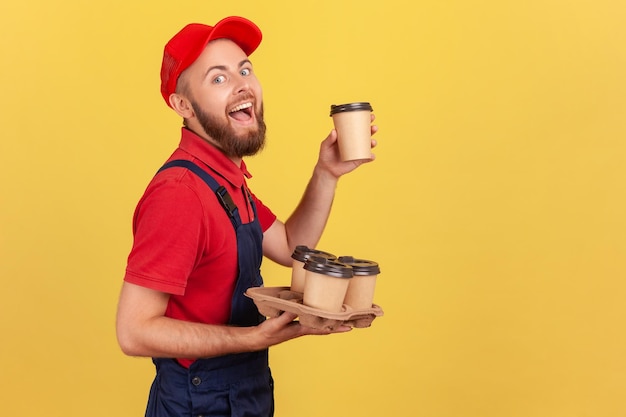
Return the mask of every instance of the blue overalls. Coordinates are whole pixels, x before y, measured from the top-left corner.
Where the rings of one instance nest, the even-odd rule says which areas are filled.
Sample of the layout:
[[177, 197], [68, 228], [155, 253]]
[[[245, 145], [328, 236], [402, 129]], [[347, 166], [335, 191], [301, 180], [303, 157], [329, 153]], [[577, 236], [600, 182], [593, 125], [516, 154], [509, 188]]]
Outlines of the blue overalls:
[[[156, 376], [151, 388], [145, 417], [201, 416], [272, 417], [274, 412], [273, 382], [268, 363], [268, 349], [261, 351], [226, 355], [212, 358], [200, 359], [193, 362], [189, 369], [184, 368], [175, 359], [163, 358], [153, 358], [156, 368]], [[198, 175], [214, 192], [229, 216], [236, 232], [238, 256], [238, 275], [232, 299], [232, 305], [229, 325], [238, 326], [252, 326], [260, 324], [264, 319], [259, 313], [252, 300], [243, 294], [247, 289], [254, 286], [261, 286], [263, 282], [260, 272], [262, 256], [262, 230], [257, 217], [256, 206], [248, 194], [254, 215], [254, 221], [243, 225], [237, 208], [223, 186], [219, 185], [212, 176], [190, 161], [184, 160], [175, 160], [165, 164], [159, 171], [172, 167], [184, 167]]]

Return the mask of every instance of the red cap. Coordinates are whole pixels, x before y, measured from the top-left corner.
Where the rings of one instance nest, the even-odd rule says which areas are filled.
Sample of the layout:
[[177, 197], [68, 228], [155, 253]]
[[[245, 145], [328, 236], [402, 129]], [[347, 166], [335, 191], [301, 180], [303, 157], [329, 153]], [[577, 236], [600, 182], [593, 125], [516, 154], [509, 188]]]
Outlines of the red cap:
[[161, 71], [161, 93], [169, 107], [169, 96], [175, 92], [178, 78], [182, 72], [192, 64], [203, 51], [207, 44], [212, 40], [225, 38], [233, 41], [248, 55], [252, 54], [261, 42], [262, 34], [260, 30], [253, 22], [241, 17], [231, 16], [221, 20], [213, 26], [194, 23], [187, 25], [172, 38], [165, 46]]

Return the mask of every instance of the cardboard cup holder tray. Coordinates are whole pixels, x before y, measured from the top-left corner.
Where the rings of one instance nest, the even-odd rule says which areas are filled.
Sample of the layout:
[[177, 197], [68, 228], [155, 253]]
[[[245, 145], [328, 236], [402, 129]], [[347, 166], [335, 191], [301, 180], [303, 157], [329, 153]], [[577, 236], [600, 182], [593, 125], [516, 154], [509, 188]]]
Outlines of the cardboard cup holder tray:
[[254, 287], [248, 289], [244, 294], [253, 300], [261, 314], [267, 317], [277, 317], [283, 312], [287, 311], [298, 315], [300, 324], [312, 328], [319, 329], [334, 330], [340, 326], [349, 326], [355, 328], [364, 328], [369, 327], [375, 318], [383, 315], [382, 309], [374, 303], [371, 308], [362, 310], [355, 310], [344, 304], [341, 312], [329, 312], [303, 305], [303, 293], [291, 291], [289, 287]]

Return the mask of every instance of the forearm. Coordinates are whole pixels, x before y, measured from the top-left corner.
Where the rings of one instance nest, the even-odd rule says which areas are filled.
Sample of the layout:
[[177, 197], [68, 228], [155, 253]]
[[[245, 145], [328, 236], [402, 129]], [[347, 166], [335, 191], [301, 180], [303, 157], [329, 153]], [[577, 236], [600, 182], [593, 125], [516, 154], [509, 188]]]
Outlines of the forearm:
[[296, 245], [306, 245], [312, 248], [316, 246], [321, 237], [329, 217], [333, 201], [338, 180], [337, 177], [317, 164], [300, 202], [292, 214], [285, 223], [286, 235], [289, 248], [292, 252]]
[[231, 353], [259, 350], [266, 347], [255, 332], [255, 328], [236, 327], [195, 323], [166, 317], [165, 312], [170, 298], [168, 294], [130, 283], [125, 281], [121, 291], [116, 320], [117, 337], [123, 352], [132, 356], [195, 358], [216, 356]]
[[258, 326], [244, 327], [204, 324], [184, 321], [166, 317], [165, 313], [169, 298], [167, 294], [125, 282], [122, 288], [116, 322], [117, 338], [123, 353], [133, 356], [188, 358], [204, 358], [227, 354], [261, 350], [294, 338], [309, 334], [327, 334], [328, 332], [306, 328], [293, 321], [297, 315], [283, 313], [279, 317], [267, 319]]
[[[337, 144], [337, 135], [334, 128], [321, 144], [319, 157], [310, 180], [299, 204], [286, 222], [275, 221], [273, 225], [265, 231], [263, 245], [264, 255], [282, 265], [288, 266], [292, 263], [291, 254], [297, 245], [305, 245], [314, 249], [321, 237], [329, 217], [338, 181], [341, 176], [352, 171], [369, 160], [341, 161]], [[372, 135], [377, 131], [377, 127], [372, 125]], [[371, 146], [375, 146], [374, 140]]]
[[[189, 358], [204, 358], [234, 353], [262, 350], [295, 338], [307, 335], [325, 335], [331, 332], [324, 329], [315, 329], [302, 326], [294, 320], [297, 316], [292, 313], [285, 312], [276, 318], [269, 318], [259, 325], [251, 327], [239, 327], [201, 324], [181, 321], [164, 317], [154, 318], [147, 326], [125, 327], [118, 322], [118, 339], [124, 353], [131, 356]], [[341, 332], [350, 331], [349, 327], [340, 326], [332, 332]]]
[[218, 356], [226, 354], [257, 350], [267, 347], [258, 343], [257, 339], [253, 337], [254, 327], [239, 327], [203, 324], [183, 321], [162, 316], [150, 319], [135, 326], [130, 325], [126, 327], [118, 325], [118, 337], [122, 350], [129, 356], [200, 358]]

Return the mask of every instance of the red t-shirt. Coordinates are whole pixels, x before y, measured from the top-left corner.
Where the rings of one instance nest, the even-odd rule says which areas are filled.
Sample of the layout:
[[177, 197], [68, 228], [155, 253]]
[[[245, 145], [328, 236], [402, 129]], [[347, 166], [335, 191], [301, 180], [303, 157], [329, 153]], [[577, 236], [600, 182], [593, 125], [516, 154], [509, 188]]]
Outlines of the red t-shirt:
[[[229, 318], [231, 300], [237, 275], [237, 242], [233, 226], [225, 211], [208, 185], [195, 174], [184, 168], [174, 167], [162, 171], [152, 179], [136, 208], [133, 223], [134, 242], [129, 256], [124, 281], [171, 294], [165, 316], [188, 321], [213, 324], [226, 324]], [[254, 214], [243, 190], [247, 188], [245, 179], [251, 177], [242, 161], [240, 168], [217, 149], [188, 129], [183, 128], [180, 145], [168, 160], [183, 159], [192, 161], [213, 176], [219, 184], [225, 187], [237, 206], [243, 223], [253, 220]], [[252, 194], [261, 228], [265, 232], [277, 217]], [[180, 361], [185, 366], [194, 361]]]

